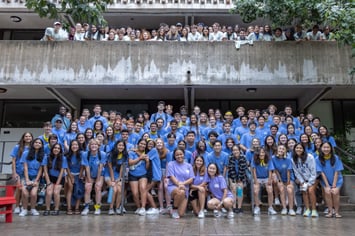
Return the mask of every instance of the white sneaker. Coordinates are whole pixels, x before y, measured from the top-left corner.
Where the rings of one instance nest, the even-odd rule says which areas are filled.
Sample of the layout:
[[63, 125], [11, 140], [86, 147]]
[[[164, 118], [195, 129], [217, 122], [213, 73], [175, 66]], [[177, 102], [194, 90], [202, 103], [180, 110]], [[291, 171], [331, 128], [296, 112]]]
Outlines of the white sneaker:
[[127, 212], [125, 208], [122, 206], [121, 205], [122, 212], [125, 213]]
[[177, 211], [175, 210], [174, 209], [171, 215], [172, 218], [175, 219], [179, 219], [180, 217]]
[[254, 215], [260, 215], [260, 207], [257, 207], [257, 205], [254, 209]]
[[221, 211], [225, 216], [228, 212], [225, 208], [222, 208]]
[[287, 211], [288, 213], [287, 208], [283, 208], [281, 212], [281, 215], [287, 215]]
[[156, 191], [154, 190], [156, 189], [151, 189], [151, 191], [150, 192], [153, 197], [157, 195]]
[[302, 209], [303, 211], [302, 207], [297, 207], [296, 212], [297, 215], [302, 215]]
[[13, 212], [15, 214], [19, 214], [21, 211], [21, 207], [16, 207]]
[[227, 218], [230, 219], [234, 218], [234, 214], [233, 211], [229, 211], [227, 215]]
[[28, 210], [24, 209], [19, 213], [19, 216], [24, 217], [22, 216], [27, 216], [28, 214]]
[[116, 208], [116, 214], [121, 215], [122, 213], [122, 208], [120, 207], [118, 208]]
[[292, 209], [289, 210], [289, 215], [292, 216], [296, 216], [296, 212]]
[[100, 215], [101, 213], [101, 209], [99, 208], [97, 209], [95, 209], [94, 214], [95, 215]]
[[147, 212], [146, 210], [146, 214], [149, 215], [156, 215], [160, 213], [158, 209], [159, 208], [149, 208]]
[[167, 214], [167, 209], [166, 209], [162, 207], [160, 207], [159, 210], [159, 214]]
[[108, 214], [109, 215], [114, 215], [115, 213], [115, 211], [113, 209], [109, 209]]
[[329, 212], [329, 210], [327, 206], [326, 208], [325, 208], [323, 213], [326, 214], [330, 213]]
[[147, 215], [146, 214], [146, 212], [145, 208], [141, 208], [141, 209], [138, 213], [138, 215], [143, 216]]
[[221, 211], [217, 210], [215, 210], [213, 211], [214, 217], [216, 217], [217, 218], [222, 216], [223, 215]]
[[141, 209], [142, 208], [137, 208], [135, 212], [133, 213], [135, 214], [139, 214], [139, 213]]
[[89, 207], [85, 207], [81, 213], [82, 216], [84, 216], [88, 215], [89, 211]]
[[275, 205], [280, 205], [280, 201], [278, 197], [276, 197], [274, 201], [275, 203]]
[[277, 213], [274, 209], [273, 207], [269, 207], [268, 210], [268, 214], [271, 215], [276, 215]]
[[35, 216], [39, 216], [41, 214], [35, 209], [31, 209], [31, 215]]
[[205, 214], [203, 210], [201, 210], [198, 214], [198, 218], [203, 219], [201, 218], [205, 218]]

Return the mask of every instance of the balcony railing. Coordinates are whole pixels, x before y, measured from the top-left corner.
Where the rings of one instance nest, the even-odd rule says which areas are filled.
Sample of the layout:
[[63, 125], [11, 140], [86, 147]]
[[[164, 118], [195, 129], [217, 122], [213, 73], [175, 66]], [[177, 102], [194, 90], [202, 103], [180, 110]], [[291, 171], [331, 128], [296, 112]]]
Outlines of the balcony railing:
[[[114, 3], [108, 7], [108, 12], [112, 11], [116, 11], [119, 9], [192, 9], [196, 10], [201, 9], [201, 10], [208, 9], [214, 9], [227, 10], [233, 7], [232, 0], [114, 0]], [[14, 9], [19, 8], [26, 8], [25, 6], [26, 0], [0, 0], [0, 8], [10, 8]], [[53, 3], [61, 4], [61, 0], [52, 0]]]

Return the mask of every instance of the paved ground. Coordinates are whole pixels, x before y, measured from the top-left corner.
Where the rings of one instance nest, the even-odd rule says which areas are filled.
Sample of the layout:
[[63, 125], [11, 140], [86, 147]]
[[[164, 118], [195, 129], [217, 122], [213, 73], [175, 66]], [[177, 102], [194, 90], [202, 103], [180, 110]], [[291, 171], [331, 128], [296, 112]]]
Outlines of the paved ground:
[[198, 219], [192, 215], [188, 215], [180, 219], [173, 219], [166, 216], [138, 216], [131, 213], [123, 216], [110, 216], [103, 214], [99, 216], [95, 216], [91, 214], [87, 216], [68, 216], [62, 211], [60, 216], [32, 216], [20, 217], [16, 215], [12, 224], [5, 224], [3, 220], [0, 221], [0, 235], [8, 236], [17, 235], [25, 236], [34, 235], [143, 235], [207, 235], [282, 235], [293, 236], [304, 235], [321, 236], [330, 235], [335, 236], [354, 235], [355, 227], [355, 212], [343, 212], [343, 219], [329, 219], [322, 216], [318, 218], [305, 218], [301, 216], [294, 217], [277, 215], [278, 216], [270, 216], [263, 214], [258, 217], [254, 217], [247, 213], [240, 215], [236, 215], [234, 219], [218, 218], [209, 215], [204, 219]]

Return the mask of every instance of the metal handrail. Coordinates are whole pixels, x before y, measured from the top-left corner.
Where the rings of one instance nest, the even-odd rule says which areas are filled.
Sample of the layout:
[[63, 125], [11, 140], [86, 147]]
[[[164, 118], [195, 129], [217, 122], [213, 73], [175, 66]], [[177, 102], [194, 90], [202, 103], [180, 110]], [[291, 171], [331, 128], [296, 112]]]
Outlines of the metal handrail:
[[[355, 160], [355, 156], [347, 152], [341, 148], [339, 147], [335, 147], [335, 149], [334, 147], [335, 151], [339, 153], [348, 157], [349, 159], [354, 160]], [[354, 173], [355, 175], [355, 169], [352, 168], [343, 162], [343, 166], [352, 173]]]

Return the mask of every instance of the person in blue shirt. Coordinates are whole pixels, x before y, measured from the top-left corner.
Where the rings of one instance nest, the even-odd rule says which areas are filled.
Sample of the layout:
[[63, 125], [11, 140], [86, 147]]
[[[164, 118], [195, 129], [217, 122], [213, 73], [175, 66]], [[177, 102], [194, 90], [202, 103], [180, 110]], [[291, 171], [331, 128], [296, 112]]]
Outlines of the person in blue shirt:
[[40, 138], [42, 141], [44, 146], [48, 145], [49, 140], [49, 136], [52, 132], [52, 126], [51, 122], [47, 121], [48, 122], [44, 122], [43, 127], [44, 133], [37, 138]]
[[[319, 157], [317, 160], [317, 172], [321, 173], [321, 184], [324, 190], [325, 198], [327, 206], [329, 210], [328, 214], [324, 216], [328, 218], [332, 217], [339, 218], [343, 216], [339, 214], [340, 198], [340, 190], [343, 184], [343, 177], [341, 172], [344, 168], [342, 163], [339, 157], [334, 154], [334, 148], [330, 142], [324, 142], [320, 148], [320, 152]], [[334, 207], [334, 213], [331, 211]]]
[[248, 117], [245, 115], [241, 116], [240, 119], [241, 125], [235, 128], [234, 133], [235, 136], [237, 140], [236, 144], [237, 143], [238, 145], [243, 135], [244, 134], [248, 132], [249, 132], [248, 121]]
[[[113, 187], [113, 192], [112, 201], [110, 204], [108, 215], [118, 214], [123, 214], [124, 210], [123, 206], [121, 206], [122, 188], [122, 184], [124, 184], [123, 168], [123, 164], [128, 161], [128, 154], [124, 140], [119, 140], [114, 144], [113, 149], [108, 156], [107, 168], [105, 168], [105, 181], [109, 187]], [[116, 204], [116, 211], [114, 211], [114, 204]]]
[[78, 124], [77, 122], [73, 121], [70, 125], [70, 126], [67, 131], [65, 135], [64, 141], [64, 145], [63, 146], [66, 153], [69, 149], [69, 145], [71, 141], [75, 139], [78, 133], [79, 133]]
[[[83, 177], [83, 170], [81, 164], [81, 153], [79, 143], [76, 139], [73, 139], [69, 145], [69, 150], [65, 155], [67, 160], [68, 166], [66, 179], [66, 183], [65, 181], [67, 192], [66, 190], [67, 210], [67, 215], [71, 215], [73, 214], [72, 207], [73, 203], [75, 205], [75, 213], [76, 215], [80, 214], [80, 210], [79, 209], [80, 203], [82, 196], [79, 196], [74, 194], [74, 197], [73, 196], [74, 186], [76, 187], [75, 192], [79, 187], [79, 181], [82, 181]], [[75, 198], [74, 199], [74, 202], [72, 202], [72, 198]], [[83, 187], [83, 183], [81, 183]]]
[[187, 163], [191, 163], [192, 157], [192, 153], [190, 151], [186, 150], [186, 144], [185, 140], [182, 140], [178, 142], [178, 146], [177, 148], [184, 151], [184, 156], [186, 164]]
[[306, 151], [308, 153], [313, 154], [314, 146], [315, 145], [311, 142], [310, 137], [303, 133], [303, 134], [300, 135], [299, 140], [299, 141], [302, 145]]
[[228, 164], [229, 158], [228, 154], [222, 151], [222, 142], [218, 140], [214, 143], [213, 150], [215, 150], [207, 155], [206, 166], [207, 166], [211, 163], [215, 163], [219, 170], [219, 172], [222, 176], [226, 177], [227, 168]]
[[265, 117], [261, 115], [261, 116], [258, 117], [258, 126], [255, 131], [258, 136], [260, 137], [261, 141], [261, 142], [265, 142], [264, 141], [269, 132], [269, 125], [265, 123]]
[[218, 137], [218, 133], [214, 131], [210, 131], [208, 134], [208, 139], [206, 141], [206, 152], [209, 153], [213, 151], [213, 146]]
[[204, 210], [206, 198], [206, 184], [207, 169], [205, 165], [204, 159], [203, 157], [198, 155], [194, 160], [193, 166], [193, 170], [195, 175], [195, 177], [192, 184], [190, 185], [189, 200], [191, 203], [193, 209], [193, 213], [199, 218], [203, 218], [205, 217]]
[[321, 125], [318, 129], [318, 133], [319, 133], [321, 140], [322, 138], [323, 143], [326, 142], [332, 143], [331, 144], [333, 148], [337, 147], [334, 137], [330, 135], [327, 127], [323, 125]]
[[[273, 174], [275, 187], [279, 190], [281, 202], [283, 208], [280, 215], [286, 215], [288, 212], [291, 217], [297, 215], [293, 208], [294, 206], [294, 184], [293, 186], [294, 179], [292, 169], [292, 162], [290, 158], [287, 158], [286, 146], [282, 145], [278, 145], [277, 150], [277, 154], [272, 157], [272, 161], [275, 169]], [[287, 211], [286, 201], [286, 193], [288, 198], [289, 211]]]
[[21, 157], [21, 163], [23, 163], [24, 173], [24, 178], [22, 190], [22, 202], [23, 208], [19, 215], [20, 216], [26, 216], [28, 213], [28, 199], [30, 196], [31, 214], [38, 217], [39, 213], [35, 208], [37, 200], [37, 195], [39, 183], [42, 176], [43, 171], [43, 167], [41, 165], [45, 155], [44, 152], [42, 139], [36, 138], [31, 143], [29, 150], [24, 151]]
[[272, 173], [274, 169], [273, 163], [267, 152], [266, 152], [264, 148], [260, 148], [260, 150], [254, 154], [254, 157], [251, 164], [252, 175], [254, 182], [254, 200], [255, 202], [254, 215], [260, 215], [260, 204], [259, 193], [261, 186], [265, 186], [268, 196], [268, 206], [269, 204], [268, 213], [270, 215], [276, 215], [277, 213], [272, 206], [273, 202], [273, 194], [272, 177]]
[[61, 119], [58, 118], [55, 122], [55, 126], [52, 129], [52, 134], [56, 134], [58, 139], [58, 144], [59, 142], [62, 146], [64, 143], [65, 136], [66, 134], [66, 130], [62, 128], [63, 123]]
[[248, 123], [249, 131], [241, 136], [240, 145], [241, 149], [245, 152], [252, 146], [252, 141], [254, 138], [258, 138], [260, 140], [262, 139], [257, 135], [255, 131], [256, 129], [256, 123], [255, 123], [252, 121]]
[[55, 123], [59, 118], [63, 124], [62, 128], [65, 130], [67, 130], [70, 126], [70, 121], [67, 117], [66, 119], [67, 108], [64, 106], [62, 104], [59, 108], [59, 114], [57, 114], [52, 118], [51, 122], [52, 126], [55, 126]]
[[192, 153], [196, 151], [196, 143], [198, 142], [198, 138], [197, 140], [196, 135], [194, 131], [191, 130], [187, 132], [185, 136], [186, 146], [186, 150], [190, 151]]
[[89, 212], [89, 203], [91, 199], [90, 196], [92, 188], [95, 183], [95, 199], [96, 203], [94, 206], [95, 210], [94, 215], [101, 215], [101, 200], [102, 196], [101, 195], [104, 177], [103, 179], [103, 169], [107, 161], [106, 153], [100, 150], [100, 142], [96, 139], [90, 139], [88, 146], [88, 151], [82, 153], [82, 164], [85, 169], [85, 175], [86, 180], [85, 187], [85, 194], [84, 199], [85, 203], [83, 211], [82, 210], [81, 215], [86, 216]]
[[166, 127], [167, 126], [169, 121], [169, 117], [167, 113], [164, 112], [165, 106], [165, 102], [163, 101], [159, 101], [157, 107], [157, 112], [152, 114], [150, 117], [150, 123], [156, 122], [158, 118], [162, 118], [164, 121], [164, 127]]
[[147, 190], [146, 191], [148, 180], [148, 171], [150, 163], [149, 159], [149, 155], [147, 153], [147, 141], [142, 139], [138, 141], [137, 149], [129, 152], [129, 156], [128, 160], [129, 170], [128, 178], [132, 193], [134, 202], [137, 208], [135, 213], [142, 216], [146, 215], [146, 212]]
[[94, 110], [94, 116], [91, 118], [89, 120], [90, 127], [94, 129], [94, 125], [95, 121], [99, 120], [103, 123], [103, 127], [105, 130], [108, 125], [108, 122], [106, 118], [102, 116], [101, 117], [102, 108], [101, 110], [101, 105], [96, 104], [94, 107], [93, 112]]
[[[64, 172], [68, 167], [67, 159], [63, 154], [63, 147], [58, 143], [52, 146], [50, 154], [45, 156], [44, 160], [43, 160], [42, 164], [44, 171], [44, 176], [46, 183], [46, 209], [43, 213], [44, 216], [48, 216], [49, 214], [54, 215], [59, 215], [60, 193], [65, 181], [64, 177], [65, 173]], [[50, 208], [52, 197], [54, 197], [54, 211], [50, 212]]]
[[233, 138], [233, 139], [237, 145], [238, 143], [239, 145], [239, 141], [236, 137], [236, 135], [231, 132], [231, 124], [227, 122], [224, 122], [223, 124], [223, 128], [224, 132], [220, 135], [218, 135], [218, 140], [220, 140], [222, 144], [223, 149], [225, 147], [226, 139], [229, 138]]

